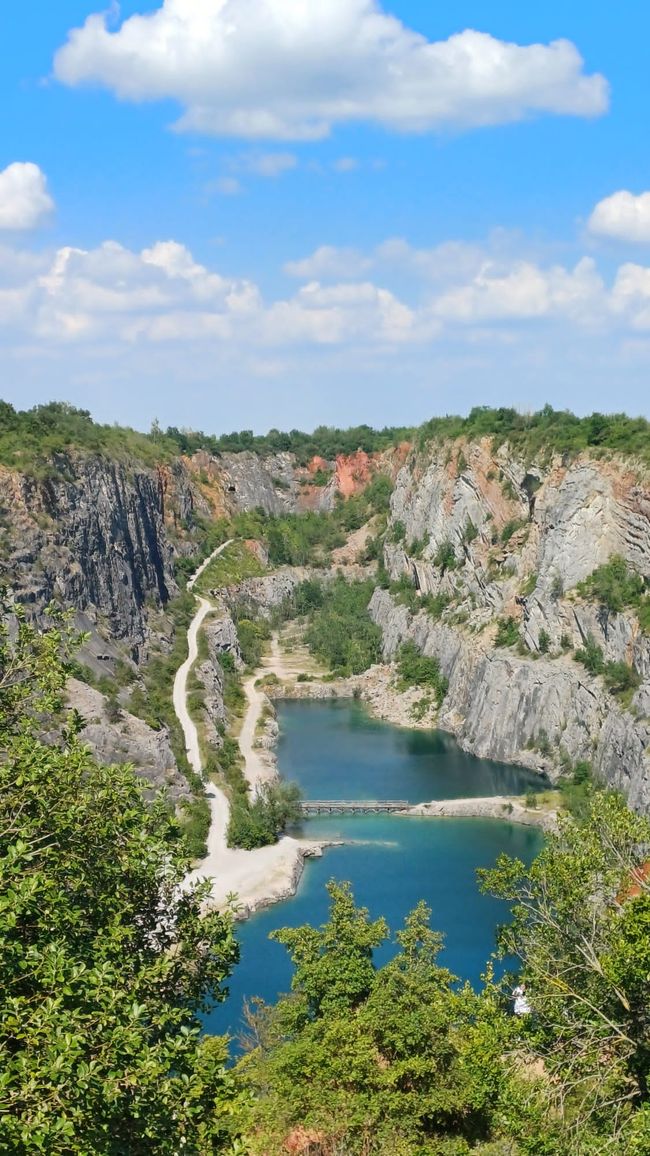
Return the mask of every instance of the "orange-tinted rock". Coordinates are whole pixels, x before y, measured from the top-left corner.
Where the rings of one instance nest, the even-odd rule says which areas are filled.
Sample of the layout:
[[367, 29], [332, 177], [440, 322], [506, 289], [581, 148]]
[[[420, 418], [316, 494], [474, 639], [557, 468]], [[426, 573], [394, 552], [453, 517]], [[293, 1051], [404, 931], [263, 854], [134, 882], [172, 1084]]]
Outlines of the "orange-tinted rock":
[[352, 455], [338, 455], [336, 459], [336, 470], [337, 488], [344, 497], [350, 497], [362, 491], [371, 479], [373, 471], [371, 458], [364, 450], [359, 450]]
[[330, 464], [323, 458], [317, 455], [312, 458], [307, 467], [310, 475], [316, 474], [321, 471], [324, 472], [329, 472], [330, 468]]

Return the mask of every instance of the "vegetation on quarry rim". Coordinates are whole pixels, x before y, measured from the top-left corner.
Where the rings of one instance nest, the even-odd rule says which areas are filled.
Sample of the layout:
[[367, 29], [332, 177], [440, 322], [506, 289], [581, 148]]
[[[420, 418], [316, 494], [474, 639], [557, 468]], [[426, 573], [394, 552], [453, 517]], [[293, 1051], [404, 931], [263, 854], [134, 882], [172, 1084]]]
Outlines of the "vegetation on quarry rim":
[[151, 466], [202, 450], [212, 454], [254, 452], [262, 456], [282, 452], [292, 453], [300, 466], [318, 457], [328, 461], [360, 450], [376, 454], [406, 442], [422, 447], [431, 442], [456, 439], [492, 438], [496, 445], [507, 443], [528, 459], [549, 453], [616, 452], [650, 465], [650, 423], [644, 417], [596, 413], [582, 417], [546, 406], [534, 413], [521, 413], [512, 407], [474, 407], [467, 416], [448, 415], [434, 417], [418, 426], [386, 427], [377, 430], [366, 424], [346, 429], [322, 426], [310, 433], [294, 430], [287, 433], [274, 429], [261, 436], [249, 430], [218, 435], [172, 427], [163, 430], [155, 420], [148, 434], [120, 426], [93, 422], [90, 412], [62, 402], [53, 402], [20, 412], [7, 402], [0, 402], [0, 463], [25, 470], [43, 469], [48, 458], [74, 450], [136, 460]]

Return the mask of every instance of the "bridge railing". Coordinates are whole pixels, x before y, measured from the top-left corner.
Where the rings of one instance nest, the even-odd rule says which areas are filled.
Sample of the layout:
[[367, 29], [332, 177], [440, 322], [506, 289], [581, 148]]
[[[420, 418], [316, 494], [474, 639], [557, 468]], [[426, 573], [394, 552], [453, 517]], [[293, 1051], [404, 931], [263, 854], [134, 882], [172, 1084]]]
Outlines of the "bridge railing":
[[401, 811], [407, 809], [410, 805], [407, 800], [304, 800], [301, 805], [304, 814], [325, 813], [363, 813]]

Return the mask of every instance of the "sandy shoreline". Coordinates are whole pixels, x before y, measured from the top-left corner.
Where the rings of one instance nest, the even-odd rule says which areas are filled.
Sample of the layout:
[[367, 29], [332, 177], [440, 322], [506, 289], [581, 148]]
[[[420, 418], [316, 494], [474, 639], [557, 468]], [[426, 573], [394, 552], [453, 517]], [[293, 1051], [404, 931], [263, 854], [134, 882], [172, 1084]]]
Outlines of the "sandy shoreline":
[[399, 814], [404, 817], [447, 818], [485, 818], [538, 827], [545, 831], [551, 832], [557, 829], [557, 812], [554, 808], [528, 807], [518, 796], [487, 796], [489, 797], [464, 798], [427, 802], [413, 805]]

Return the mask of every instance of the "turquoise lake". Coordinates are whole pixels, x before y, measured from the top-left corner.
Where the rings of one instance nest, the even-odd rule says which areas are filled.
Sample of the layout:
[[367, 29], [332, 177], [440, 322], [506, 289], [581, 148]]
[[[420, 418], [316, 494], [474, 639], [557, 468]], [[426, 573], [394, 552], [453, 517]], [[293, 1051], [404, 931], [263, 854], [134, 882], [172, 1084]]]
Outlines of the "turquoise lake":
[[[444, 933], [446, 946], [440, 960], [457, 975], [476, 984], [494, 945], [495, 927], [508, 916], [505, 905], [478, 892], [475, 869], [491, 865], [502, 850], [528, 862], [538, 853], [542, 842], [540, 831], [499, 820], [415, 819], [388, 815], [319, 817], [306, 821], [301, 832], [310, 837], [347, 840], [345, 846], [327, 849], [321, 859], [308, 861], [296, 897], [262, 911], [237, 927], [242, 959], [229, 983], [230, 998], [205, 1019], [207, 1031], [239, 1035], [243, 1002], [257, 995], [270, 1002], [290, 987], [291, 969], [285, 949], [267, 938], [277, 927], [323, 922], [327, 917], [326, 882], [332, 878], [351, 881], [357, 902], [369, 908], [372, 916], [385, 915], [393, 932], [421, 898], [432, 908], [432, 926]], [[397, 798], [417, 802], [437, 799], [522, 792], [540, 785], [539, 779], [524, 770], [469, 756], [448, 734], [402, 729], [371, 719], [360, 704], [346, 700], [282, 701], [277, 703], [280, 736], [278, 758], [281, 775], [299, 782], [304, 798]], [[392, 954], [389, 943], [376, 954], [380, 963]]]

